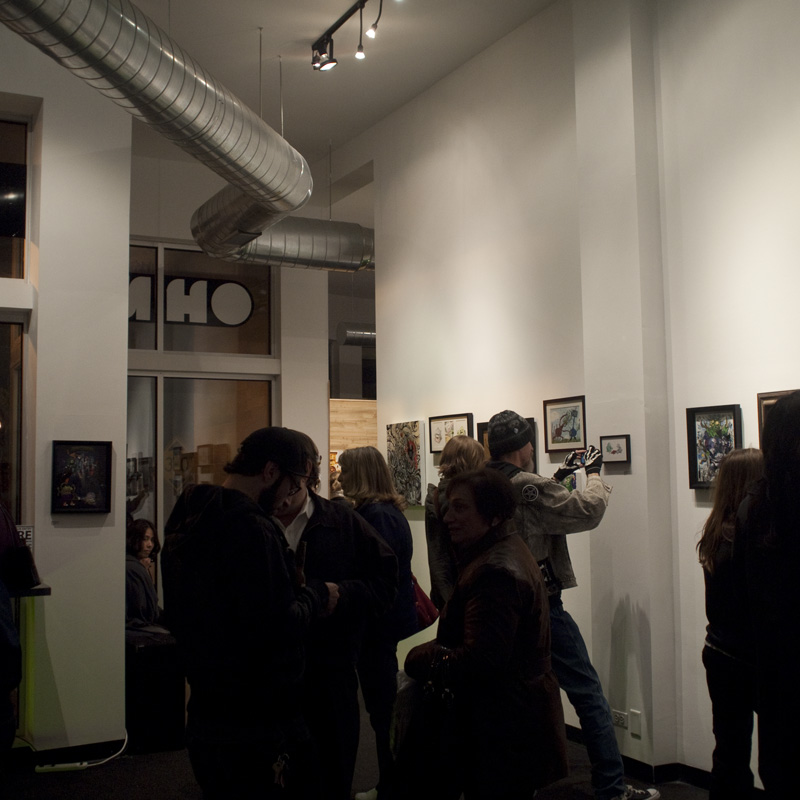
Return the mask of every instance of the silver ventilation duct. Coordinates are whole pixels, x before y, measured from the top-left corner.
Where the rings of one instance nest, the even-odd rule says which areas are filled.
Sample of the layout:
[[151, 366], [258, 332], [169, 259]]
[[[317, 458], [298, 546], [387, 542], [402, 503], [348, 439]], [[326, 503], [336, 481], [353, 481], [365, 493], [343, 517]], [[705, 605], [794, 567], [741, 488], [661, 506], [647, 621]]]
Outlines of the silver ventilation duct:
[[[306, 160], [236, 97], [209, 74], [129, 0], [0, 0], [0, 22], [217, 173], [230, 184], [198, 209], [192, 218], [192, 231], [198, 244], [209, 254], [227, 260], [300, 265], [296, 254], [315, 253], [315, 262], [301, 264], [324, 269], [354, 270], [373, 263], [372, 249], [355, 254], [359, 247], [372, 243], [372, 232], [351, 224], [339, 230], [338, 223], [326, 223], [331, 242], [323, 246], [290, 238], [317, 237], [317, 228], [307, 225], [310, 220], [299, 220], [274, 237], [285, 250], [272, 253], [271, 245], [253, 242], [262, 232], [308, 201], [313, 187]], [[328, 261], [319, 255], [324, 252], [334, 260]]]
[[374, 324], [364, 323], [358, 323], [340, 322], [337, 326], [337, 343], [341, 346], [351, 346], [376, 347], [376, 332]]

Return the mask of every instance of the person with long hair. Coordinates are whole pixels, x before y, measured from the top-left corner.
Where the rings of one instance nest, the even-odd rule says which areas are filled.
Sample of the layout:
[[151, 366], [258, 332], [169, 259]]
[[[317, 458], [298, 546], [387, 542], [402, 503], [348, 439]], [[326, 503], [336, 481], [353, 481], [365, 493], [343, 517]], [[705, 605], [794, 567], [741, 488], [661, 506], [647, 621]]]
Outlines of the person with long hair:
[[755, 657], [756, 699], [758, 714], [759, 772], [768, 798], [791, 797], [797, 790], [797, 763], [800, 752], [800, 695], [796, 686], [800, 661], [800, 469], [800, 391], [782, 397], [769, 411], [762, 432], [764, 476], [742, 503], [737, 514], [733, 558], [737, 593], [744, 598]]
[[154, 525], [146, 519], [136, 519], [128, 525], [126, 533], [126, 629], [141, 629], [159, 625], [162, 615], [154, 582], [155, 559], [161, 548]]
[[712, 758], [710, 800], [750, 800], [753, 796], [754, 777], [750, 768], [751, 745], [756, 696], [752, 648], [745, 633], [746, 622], [734, 582], [732, 558], [736, 513], [749, 488], [763, 476], [763, 458], [760, 449], [747, 448], [732, 451], [721, 460], [715, 481], [713, 506], [697, 546], [699, 560], [704, 569], [706, 614], [708, 619], [707, 634], [702, 656], [711, 703], [715, 746]]
[[482, 468], [488, 460], [483, 447], [477, 440], [465, 435], [458, 435], [451, 438], [445, 445], [441, 453], [438, 470], [440, 478], [438, 485], [429, 484], [425, 505], [425, 524], [428, 560], [431, 583], [431, 599], [438, 609], [442, 609], [452, 593], [456, 580], [456, 565], [444, 519], [447, 508], [446, 490], [449, 482], [455, 475]]
[[410, 527], [402, 512], [407, 505], [405, 500], [395, 489], [388, 466], [383, 456], [376, 448], [369, 446], [345, 450], [339, 457], [341, 487], [345, 497], [353, 503], [356, 511], [375, 529], [394, 552], [398, 562], [398, 592], [394, 604], [384, 616], [370, 623], [363, 639], [357, 667], [363, 698], [375, 734], [379, 771], [379, 782], [376, 788], [355, 794], [356, 800], [381, 800], [394, 794], [395, 770], [390, 741], [392, 714], [396, 695], [398, 664], [396, 655], [398, 642], [417, 632], [418, 627], [411, 573], [413, 545]]
[[508, 527], [516, 506], [515, 491], [509, 479], [498, 470], [487, 468], [454, 476], [447, 487], [448, 508], [445, 518], [458, 563], [458, 582], [440, 618], [436, 639], [413, 648], [405, 660], [405, 670], [428, 694], [427, 709], [413, 734], [409, 731], [409, 749], [399, 757], [406, 798], [457, 798], [463, 793], [466, 800], [518, 800], [532, 797], [535, 790], [566, 775], [565, 727], [558, 683], [550, 661], [550, 628], [547, 591], [539, 567], [522, 539]]

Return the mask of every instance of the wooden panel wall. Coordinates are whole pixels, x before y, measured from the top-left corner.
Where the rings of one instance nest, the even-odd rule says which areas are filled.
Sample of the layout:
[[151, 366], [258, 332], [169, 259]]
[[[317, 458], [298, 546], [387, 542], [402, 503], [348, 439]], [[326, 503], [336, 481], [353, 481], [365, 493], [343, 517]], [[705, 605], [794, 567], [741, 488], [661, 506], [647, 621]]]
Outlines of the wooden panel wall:
[[371, 446], [380, 448], [378, 444], [377, 425], [377, 405], [375, 400], [337, 399], [331, 399], [329, 403], [330, 415], [330, 450], [339, 451], [354, 447]]

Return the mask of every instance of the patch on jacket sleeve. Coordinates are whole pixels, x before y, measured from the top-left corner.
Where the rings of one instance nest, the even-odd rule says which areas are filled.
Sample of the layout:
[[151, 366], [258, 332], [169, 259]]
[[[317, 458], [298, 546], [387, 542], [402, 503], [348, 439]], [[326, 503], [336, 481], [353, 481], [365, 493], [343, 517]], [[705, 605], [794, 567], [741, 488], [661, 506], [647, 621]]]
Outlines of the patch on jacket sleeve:
[[522, 488], [521, 496], [523, 501], [527, 503], [534, 503], [538, 498], [539, 494], [538, 490], [536, 486], [532, 484], [528, 484]]

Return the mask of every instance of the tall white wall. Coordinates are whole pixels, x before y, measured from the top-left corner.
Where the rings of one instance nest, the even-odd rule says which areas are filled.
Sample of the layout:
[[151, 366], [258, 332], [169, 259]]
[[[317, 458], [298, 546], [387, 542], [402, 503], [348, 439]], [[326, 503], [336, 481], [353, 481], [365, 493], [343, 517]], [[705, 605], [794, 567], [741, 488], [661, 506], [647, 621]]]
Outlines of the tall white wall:
[[746, 0], [675, 1], [659, 4], [659, 55], [663, 149], [664, 251], [668, 277], [667, 296], [673, 403], [671, 420], [673, 471], [673, 545], [679, 568], [676, 586], [680, 616], [676, 643], [679, 659], [681, 761], [707, 768], [712, 740], [710, 710], [700, 659], [705, 624], [703, 582], [694, 547], [710, 506], [710, 494], [688, 489], [685, 407], [734, 403], [742, 404], [745, 446], [758, 446], [756, 394], [760, 392], [799, 388], [796, 345], [800, 331], [795, 299], [800, 289], [800, 233], [797, 222], [800, 199], [800, 118], [797, 114], [797, 81], [800, 74], [800, 6], [787, 0], [764, 5]]
[[[130, 117], [8, 30], [0, 26], [0, 92], [41, 98], [40, 111], [33, 125], [31, 165], [33, 187], [30, 226], [29, 273], [35, 292], [23, 367], [26, 392], [23, 422], [25, 434], [24, 463], [25, 523], [35, 524], [35, 556], [42, 580], [52, 587], [52, 596], [24, 601], [25, 638], [24, 727], [38, 750], [122, 739], [124, 734], [124, 636], [125, 418], [127, 355], [127, 254], [130, 172]], [[113, 493], [111, 514], [50, 515], [52, 440], [111, 440], [113, 451]]]
[[[756, 393], [797, 387], [794, 350], [800, 322], [791, 307], [798, 289], [798, 118], [796, 110], [800, 8], [787, 0], [765, 8], [751, 0], [663, 0], [649, 4], [625, 0], [558, 2], [334, 154], [334, 178], [373, 158], [375, 173], [379, 424], [469, 410], [479, 422], [506, 406], [541, 420], [543, 398], [586, 393], [589, 436], [631, 432], [633, 464], [605, 470], [614, 489], [608, 514], [598, 531], [569, 539], [580, 586], [565, 593], [565, 603], [581, 624], [613, 707], [644, 711], [642, 739], [618, 732], [623, 753], [655, 765], [678, 762], [709, 770], [713, 745], [709, 703], [700, 658], [705, 626], [702, 575], [695, 556], [696, 538], [710, 508], [710, 495], [688, 489], [685, 407], [740, 402], [744, 413], [744, 445], [757, 445]], [[415, 572], [425, 574], [423, 524], [415, 519]], [[553, 471], [553, 460], [544, 455], [540, 431], [540, 470]], [[428, 480], [436, 475], [432, 458], [426, 457]]]

